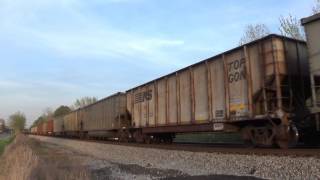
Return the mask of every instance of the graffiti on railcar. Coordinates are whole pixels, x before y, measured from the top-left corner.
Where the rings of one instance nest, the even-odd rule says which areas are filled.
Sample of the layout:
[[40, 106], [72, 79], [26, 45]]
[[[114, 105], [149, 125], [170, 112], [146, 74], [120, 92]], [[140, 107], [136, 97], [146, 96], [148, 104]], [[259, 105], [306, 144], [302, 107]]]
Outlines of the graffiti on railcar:
[[245, 63], [245, 59], [243, 58], [241, 59], [240, 59], [233, 61], [229, 63], [228, 64], [228, 75], [229, 83], [235, 83], [246, 78]]
[[140, 103], [145, 101], [149, 101], [152, 100], [152, 90], [148, 90], [146, 91], [137, 93], [136, 95], [135, 93], [135, 101], [133, 102], [137, 103]]

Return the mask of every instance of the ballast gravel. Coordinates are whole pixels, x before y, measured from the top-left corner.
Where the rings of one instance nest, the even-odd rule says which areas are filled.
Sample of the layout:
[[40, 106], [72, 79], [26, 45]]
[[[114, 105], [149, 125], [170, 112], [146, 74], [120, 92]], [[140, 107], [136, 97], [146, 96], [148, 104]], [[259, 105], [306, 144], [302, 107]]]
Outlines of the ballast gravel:
[[38, 136], [29, 136], [40, 141], [57, 145], [63, 148], [68, 148], [80, 154], [91, 157], [98, 161], [91, 162], [92, 166], [97, 169], [97, 173], [102, 173], [110, 170], [106, 164], [111, 164], [118, 169], [115, 172], [121, 174], [120, 179], [127, 179], [128, 176], [123, 176], [122, 171], [132, 174], [128, 179], [156, 179], [162, 178], [175, 179], [212, 179], [209, 177], [215, 177], [218, 179], [234, 179], [236, 175], [240, 179], [252, 179], [256, 178], [269, 179], [277, 179], [281, 180], [288, 179], [320, 179], [320, 159], [312, 157], [264, 156], [213, 153], [195, 152], [157, 149], [125, 146], [72, 140], [66, 139]]

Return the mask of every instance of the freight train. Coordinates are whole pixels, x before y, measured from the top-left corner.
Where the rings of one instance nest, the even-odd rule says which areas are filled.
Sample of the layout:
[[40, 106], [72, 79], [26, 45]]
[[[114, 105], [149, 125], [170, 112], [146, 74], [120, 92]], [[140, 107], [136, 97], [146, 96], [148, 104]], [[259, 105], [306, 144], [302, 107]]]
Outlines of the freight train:
[[305, 142], [309, 140], [316, 140], [315, 136], [320, 134], [319, 119], [319, 98], [320, 80], [319, 35], [320, 19], [319, 14], [302, 20], [307, 32], [310, 57], [308, 57], [308, 50], [306, 42], [273, 34], [225, 52], [126, 91], [117, 93], [88, 106], [76, 110], [65, 116], [56, 118], [31, 129], [33, 134], [86, 138], [111, 138], [123, 141], [132, 141], [149, 143], [154, 142], [171, 142], [177, 133], [202, 132], [240, 132], [245, 143], [257, 146], [268, 146], [277, 145], [282, 148], [287, 148], [297, 143], [299, 139]]

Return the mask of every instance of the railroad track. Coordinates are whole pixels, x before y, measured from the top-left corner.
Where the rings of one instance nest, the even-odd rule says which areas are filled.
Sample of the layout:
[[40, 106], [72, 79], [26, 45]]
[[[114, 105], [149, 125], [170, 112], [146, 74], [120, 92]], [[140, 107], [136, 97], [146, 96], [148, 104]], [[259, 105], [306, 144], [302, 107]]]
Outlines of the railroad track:
[[[281, 149], [266, 147], [262, 147], [256, 148], [248, 147], [243, 144], [222, 144], [200, 143], [183, 143], [161, 144], [149, 144], [135, 143], [131, 142], [127, 143], [115, 141], [100, 140], [92, 139], [63, 138], [64, 139], [89, 142], [108, 144], [125, 146], [134, 147], [149, 148], [153, 148], [167, 150], [175, 150], [182, 151], [199, 152], [214, 153], [229, 154], [252, 155], [263, 156], [267, 155], [276, 156], [304, 157], [313, 157], [320, 158], [320, 147], [309, 147], [301, 145], [294, 148], [288, 149]], [[53, 137], [56, 138], [61, 138], [63, 137]], [[52, 136], [47, 136], [50, 137]]]

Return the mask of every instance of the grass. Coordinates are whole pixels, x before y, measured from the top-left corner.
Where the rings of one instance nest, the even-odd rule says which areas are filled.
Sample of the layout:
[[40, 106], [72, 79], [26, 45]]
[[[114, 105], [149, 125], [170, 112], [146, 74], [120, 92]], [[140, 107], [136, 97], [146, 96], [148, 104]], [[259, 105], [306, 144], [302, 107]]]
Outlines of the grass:
[[4, 151], [5, 147], [9, 144], [14, 140], [14, 136], [13, 136], [3, 139], [0, 140], [0, 154], [1, 156]]

